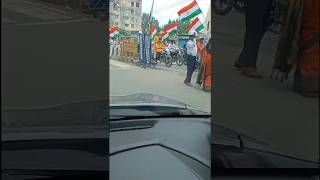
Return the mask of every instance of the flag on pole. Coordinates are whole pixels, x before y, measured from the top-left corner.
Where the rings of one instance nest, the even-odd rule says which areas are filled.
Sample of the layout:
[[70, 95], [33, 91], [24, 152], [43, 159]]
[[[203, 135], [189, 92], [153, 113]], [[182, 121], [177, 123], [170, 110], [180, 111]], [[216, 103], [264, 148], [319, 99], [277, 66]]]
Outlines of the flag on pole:
[[170, 25], [165, 28], [165, 31], [168, 32], [169, 35], [172, 35], [177, 33], [177, 31], [178, 23], [174, 23]]
[[166, 30], [162, 35], [162, 41], [164, 41], [168, 40], [169, 36], [169, 34]]
[[153, 41], [155, 36], [156, 36], [157, 32], [156, 28], [153, 26], [151, 26], [150, 30], [151, 38], [152, 42]]
[[202, 23], [201, 22], [197, 16], [191, 23], [187, 30], [189, 33], [193, 31], [199, 32], [204, 29], [204, 27]]
[[179, 17], [180, 21], [184, 21], [189, 20], [193, 18], [202, 13], [201, 10], [198, 5], [196, 1], [194, 0], [193, 2], [188, 5], [184, 7], [180, 10], [178, 12]]
[[118, 32], [117, 27], [111, 27], [109, 28], [110, 38], [115, 39], [120, 37], [119, 30]]

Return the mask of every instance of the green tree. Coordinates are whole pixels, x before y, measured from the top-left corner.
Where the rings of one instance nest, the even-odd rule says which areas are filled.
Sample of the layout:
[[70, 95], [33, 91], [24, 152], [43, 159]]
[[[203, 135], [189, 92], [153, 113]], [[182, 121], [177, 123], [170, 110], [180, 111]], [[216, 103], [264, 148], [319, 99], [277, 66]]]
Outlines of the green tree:
[[145, 33], [147, 32], [147, 30], [149, 19], [149, 14], [145, 13], [143, 13], [142, 16], [141, 26], [142, 28], [142, 32]]
[[179, 22], [178, 25], [178, 34], [183, 35], [188, 34], [187, 30], [190, 24], [190, 21], [186, 21], [184, 22]]
[[[148, 31], [148, 26], [149, 28], [148, 23], [150, 22], [149, 19], [149, 14], [145, 13], [143, 13], [142, 16], [142, 20], [141, 24], [142, 30], [143, 33], [147, 33]], [[156, 18], [152, 16], [151, 19], [151, 25], [155, 26], [158, 32], [160, 29], [159, 21]]]

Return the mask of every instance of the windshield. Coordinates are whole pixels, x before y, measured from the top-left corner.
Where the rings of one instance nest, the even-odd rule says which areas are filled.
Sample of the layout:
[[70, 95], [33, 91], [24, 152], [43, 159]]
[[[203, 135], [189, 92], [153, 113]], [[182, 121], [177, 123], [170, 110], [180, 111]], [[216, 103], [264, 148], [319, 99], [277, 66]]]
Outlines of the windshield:
[[[179, 18], [178, 11], [191, 2], [181, 2], [174, 0], [168, 4], [164, 1], [155, 1], [153, 5], [154, 11], [150, 17], [152, 0], [147, 0], [140, 2], [122, 2], [114, 1], [110, 7], [109, 37], [110, 39], [109, 59], [110, 77], [110, 92], [111, 104], [119, 103], [124, 104], [136, 104], [153, 105], [157, 103], [162, 105], [183, 107], [190, 106], [198, 110], [211, 113], [211, 57], [204, 53], [210, 32], [202, 26], [198, 29], [197, 36], [192, 38], [188, 36], [188, 30], [191, 25], [193, 18], [179, 23]], [[198, 3], [205, 16], [207, 14], [210, 2], [209, 0], [205, 0]], [[189, 55], [184, 46], [188, 41], [194, 46], [192, 50], [195, 53]], [[149, 115], [149, 111], [144, 111], [141, 107], [136, 116], [144, 114]], [[162, 10], [155, 10], [161, 7], [168, 7], [172, 5], [172, 9]], [[128, 7], [128, 13], [121, 13], [122, 7]], [[205, 23], [205, 17], [198, 16], [201, 22]], [[196, 46], [201, 42], [202, 46]], [[200, 42], [200, 39], [205, 40]]]

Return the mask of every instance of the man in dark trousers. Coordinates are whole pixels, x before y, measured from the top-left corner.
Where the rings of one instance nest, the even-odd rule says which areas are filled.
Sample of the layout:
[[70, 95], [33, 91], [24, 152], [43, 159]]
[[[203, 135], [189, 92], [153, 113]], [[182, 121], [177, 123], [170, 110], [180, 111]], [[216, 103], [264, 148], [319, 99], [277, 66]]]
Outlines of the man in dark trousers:
[[191, 83], [192, 75], [195, 69], [196, 63], [197, 50], [196, 39], [195, 41], [196, 36], [196, 32], [194, 31], [189, 33], [189, 39], [186, 44], [187, 56], [187, 70], [186, 79], [184, 81], [185, 84], [189, 86], [191, 86]]
[[268, 27], [272, 22], [270, 17], [270, 13], [272, 8], [272, 0], [247, 0], [247, 4], [245, 14], [246, 31], [245, 34], [243, 48], [237, 60], [235, 61], [234, 66], [236, 69], [240, 69], [243, 74], [249, 77], [254, 78], [262, 78], [261, 73], [257, 72], [256, 67], [257, 59], [260, 43]]

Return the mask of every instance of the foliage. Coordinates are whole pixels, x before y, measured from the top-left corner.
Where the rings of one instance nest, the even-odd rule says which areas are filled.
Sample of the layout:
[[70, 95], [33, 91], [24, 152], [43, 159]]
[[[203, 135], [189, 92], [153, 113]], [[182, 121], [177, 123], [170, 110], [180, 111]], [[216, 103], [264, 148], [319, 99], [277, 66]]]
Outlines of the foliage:
[[125, 30], [126, 29], [120, 28], [118, 29], [119, 31], [120, 36], [129, 36], [132, 34], [130, 32]]
[[[150, 14], [144, 13], [142, 15], [142, 20], [141, 24], [142, 30], [143, 33], [147, 33], [148, 31], [149, 15]], [[152, 16], [151, 25], [155, 26], [158, 32], [160, 30], [159, 23], [159, 22], [156, 18]]]

